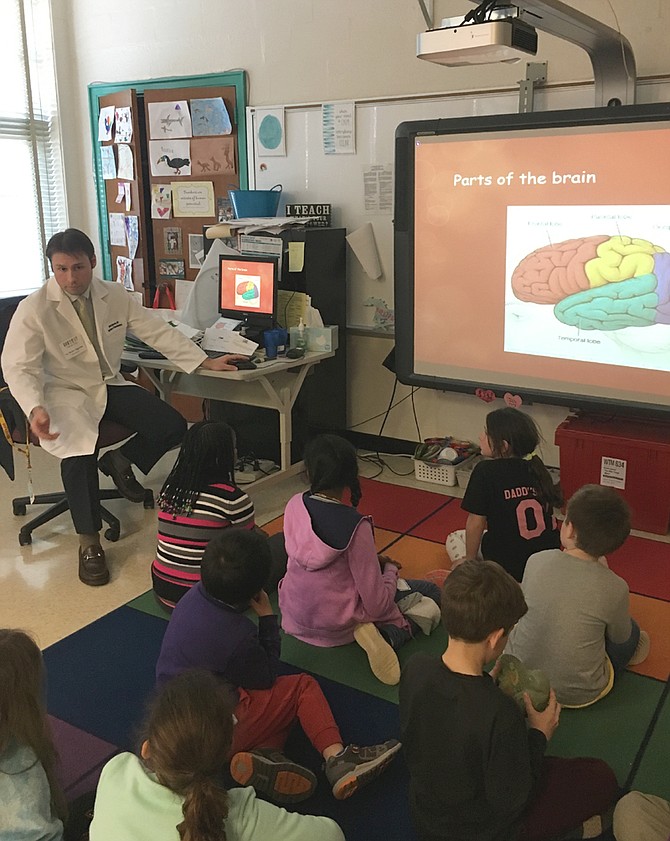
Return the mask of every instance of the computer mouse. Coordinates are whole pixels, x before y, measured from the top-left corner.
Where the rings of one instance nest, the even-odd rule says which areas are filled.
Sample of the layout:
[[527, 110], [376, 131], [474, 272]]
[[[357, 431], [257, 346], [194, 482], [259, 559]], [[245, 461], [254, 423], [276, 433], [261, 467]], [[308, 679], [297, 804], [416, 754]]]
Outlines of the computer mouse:
[[242, 359], [238, 360], [235, 360], [230, 363], [232, 365], [238, 370], [256, 370], [256, 365], [249, 359]]
[[305, 354], [305, 350], [302, 348], [291, 348], [286, 352], [286, 357], [290, 359], [297, 359], [302, 358]]

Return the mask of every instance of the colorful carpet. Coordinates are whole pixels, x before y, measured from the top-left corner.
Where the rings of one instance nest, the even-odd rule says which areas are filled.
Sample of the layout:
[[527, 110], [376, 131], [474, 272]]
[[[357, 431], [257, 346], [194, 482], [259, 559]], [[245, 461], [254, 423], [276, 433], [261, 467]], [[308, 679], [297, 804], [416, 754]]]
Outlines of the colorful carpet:
[[[145, 702], [153, 687], [155, 663], [168, 618], [148, 592], [44, 651], [49, 680], [48, 706], [62, 759], [62, 779], [70, 799], [93, 787], [106, 760], [117, 750], [134, 749]], [[615, 771], [622, 787], [635, 788], [670, 799], [670, 544], [634, 536], [610, 558], [610, 566], [630, 583], [632, 615], [649, 631], [652, 642], [649, 660], [620, 676], [613, 691], [599, 703], [584, 710], [565, 710], [548, 752], [561, 756], [590, 755], [604, 758]], [[283, 672], [308, 671], [317, 677], [334, 711], [346, 740], [369, 744], [398, 735], [397, 688], [381, 685], [371, 674], [364, 653], [355, 645], [320, 650], [284, 635], [282, 651]], [[378, 549], [402, 562], [406, 577], [422, 577], [427, 571], [448, 565], [443, 543], [447, 533], [466, 523], [459, 500], [434, 493], [363, 479], [363, 499], [359, 509], [374, 516]], [[372, 841], [393, 838], [413, 841], [407, 802], [407, 772], [401, 756], [383, 777], [346, 802], [333, 801], [320, 768], [320, 760], [301, 732], [293, 734], [286, 751], [321, 775], [317, 795], [302, 805], [302, 811], [329, 815], [339, 822], [349, 841]], [[446, 645], [446, 636], [440, 629], [429, 638], [413, 641], [401, 651], [401, 663], [418, 650], [440, 653]], [[270, 533], [282, 529], [282, 517], [264, 526]]]

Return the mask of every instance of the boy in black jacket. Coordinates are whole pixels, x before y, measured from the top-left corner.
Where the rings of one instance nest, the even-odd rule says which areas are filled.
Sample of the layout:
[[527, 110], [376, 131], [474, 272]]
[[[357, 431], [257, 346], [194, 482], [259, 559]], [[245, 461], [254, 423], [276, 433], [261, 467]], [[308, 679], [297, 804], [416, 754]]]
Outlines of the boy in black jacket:
[[419, 653], [410, 659], [402, 673], [400, 685], [400, 714], [402, 738], [410, 773], [410, 800], [413, 817], [420, 841], [505, 841], [519, 837], [539, 841], [557, 837], [586, 823], [583, 838], [603, 830], [599, 815], [612, 807], [618, 788], [612, 771], [602, 760], [544, 758], [546, 745], [559, 724], [560, 708], [552, 689], [547, 709], [537, 712], [526, 694], [524, 698], [527, 721], [513, 700], [502, 692], [483, 668], [502, 653], [509, 633], [527, 609], [519, 584], [495, 562], [468, 560], [451, 573], [445, 584], [442, 599], [442, 620], [451, 640], [441, 659]]

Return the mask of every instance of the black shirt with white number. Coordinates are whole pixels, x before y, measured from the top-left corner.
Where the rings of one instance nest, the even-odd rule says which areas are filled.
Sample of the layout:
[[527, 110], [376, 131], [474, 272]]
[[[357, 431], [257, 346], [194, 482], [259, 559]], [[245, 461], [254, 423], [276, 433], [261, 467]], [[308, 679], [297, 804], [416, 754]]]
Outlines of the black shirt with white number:
[[532, 554], [547, 549], [560, 548], [560, 535], [552, 509], [548, 512], [538, 495], [538, 489], [528, 462], [518, 458], [497, 458], [477, 463], [468, 483], [461, 507], [467, 512], [487, 517], [487, 530], [482, 539], [481, 553], [485, 559], [495, 561], [505, 568], [516, 580], [521, 581], [527, 560]]

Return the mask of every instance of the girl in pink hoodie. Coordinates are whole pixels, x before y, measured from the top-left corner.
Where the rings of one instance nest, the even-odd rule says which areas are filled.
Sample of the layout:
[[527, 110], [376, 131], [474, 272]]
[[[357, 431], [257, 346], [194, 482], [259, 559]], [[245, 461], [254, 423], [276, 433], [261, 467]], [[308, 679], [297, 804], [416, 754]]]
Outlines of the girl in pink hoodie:
[[[427, 596], [439, 604], [440, 592], [438, 586], [426, 581], [408, 581], [409, 589], [397, 590], [399, 563], [376, 552], [372, 519], [355, 511], [361, 497], [356, 451], [348, 441], [335, 435], [321, 435], [311, 441], [305, 449], [305, 462], [311, 486], [308, 492], [297, 494], [288, 502], [284, 517], [284, 531], [288, 561], [286, 574], [279, 586], [279, 601], [284, 631], [310, 644], [327, 647], [343, 645], [356, 641], [367, 653], [372, 671], [382, 682], [393, 685], [399, 681], [400, 667], [395, 650], [412, 637], [416, 629], [414, 622], [402, 614], [396, 602], [414, 592]], [[351, 506], [344, 501], [347, 491], [351, 500]]]

